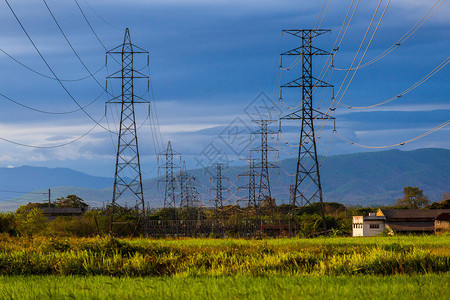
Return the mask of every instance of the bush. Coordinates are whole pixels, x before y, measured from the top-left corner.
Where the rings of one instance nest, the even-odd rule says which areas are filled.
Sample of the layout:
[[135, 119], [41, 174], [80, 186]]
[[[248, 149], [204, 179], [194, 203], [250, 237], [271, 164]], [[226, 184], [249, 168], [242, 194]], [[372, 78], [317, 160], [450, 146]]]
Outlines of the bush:
[[14, 214], [12, 213], [4, 213], [0, 214], [0, 233], [7, 233], [11, 235], [16, 235], [15, 225], [15, 221]]
[[22, 206], [16, 211], [15, 218], [16, 228], [21, 235], [38, 235], [42, 233], [46, 229], [47, 225], [47, 219], [44, 215], [42, 210], [38, 208], [31, 208], [26, 206]]

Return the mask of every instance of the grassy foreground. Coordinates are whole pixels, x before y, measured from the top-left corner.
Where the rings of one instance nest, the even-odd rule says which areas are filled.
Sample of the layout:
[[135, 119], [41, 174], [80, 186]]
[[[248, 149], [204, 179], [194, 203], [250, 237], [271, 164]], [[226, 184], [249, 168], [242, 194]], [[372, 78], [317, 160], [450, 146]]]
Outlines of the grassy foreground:
[[232, 239], [219, 240], [211, 239], [181, 239], [171, 240], [92, 238], [15, 238], [3, 237], [0, 241], [0, 275], [95, 275], [118, 276], [221, 276], [238, 275], [242, 276], [343, 275], [386, 275], [409, 274], [444, 273], [450, 271], [450, 236], [424, 236], [420, 237], [337, 238], [254, 240]]
[[22, 276], [0, 277], [0, 299], [155, 299], [301, 299], [449, 299], [450, 297], [446, 291], [450, 291], [450, 274], [428, 274], [409, 276], [405, 275], [389, 276], [341, 276], [337, 277], [329, 276], [293, 276], [283, 277], [279, 276], [247, 277], [243, 276], [207, 277], [149, 277], [141, 278], [94, 276], [34, 276], [26, 277]]

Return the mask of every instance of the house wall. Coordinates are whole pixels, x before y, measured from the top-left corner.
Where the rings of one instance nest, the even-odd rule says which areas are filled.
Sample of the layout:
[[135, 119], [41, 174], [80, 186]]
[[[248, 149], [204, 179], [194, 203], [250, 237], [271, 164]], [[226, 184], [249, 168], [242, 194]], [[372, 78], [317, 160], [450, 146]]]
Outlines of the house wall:
[[438, 231], [449, 231], [450, 229], [450, 221], [442, 220], [435, 220], [435, 230]]
[[364, 221], [363, 226], [363, 236], [374, 236], [379, 235], [384, 231], [385, 227], [385, 222], [380, 220], [376, 220], [372, 221]]
[[379, 235], [384, 231], [385, 227], [385, 222], [382, 220], [364, 220], [364, 216], [353, 216], [353, 225], [352, 232], [354, 237], [367, 236], [374, 236]]
[[353, 216], [353, 223], [352, 236], [356, 237], [360, 236], [364, 236], [363, 233], [363, 216]]

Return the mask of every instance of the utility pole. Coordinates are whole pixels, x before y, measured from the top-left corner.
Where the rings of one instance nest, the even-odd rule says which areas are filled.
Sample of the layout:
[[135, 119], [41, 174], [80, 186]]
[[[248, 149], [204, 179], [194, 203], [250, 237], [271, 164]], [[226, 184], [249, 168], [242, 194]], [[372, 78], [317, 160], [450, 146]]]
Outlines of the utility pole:
[[283, 32], [301, 39], [301, 46], [281, 54], [281, 56], [301, 56], [302, 62], [302, 68], [301, 77], [296, 79], [281, 86], [280, 91], [280, 100], [282, 97], [282, 92], [284, 88], [302, 88], [301, 109], [280, 118], [286, 120], [302, 120], [295, 181], [293, 192], [291, 217], [295, 218], [295, 208], [299, 201], [304, 206], [311, 204], [318, 201], [321, 205], [321, 210], [324, 233], [326, 229], [322, 189], [320, 177], [315, 133], [314, 128], [314, 120], [323, 119], [330, 119], [331, 117], [313, 108], [313, 93], [315, 88], [320, 87], [333, 88], [333, 86], [318, 79], [313, 77], [313, 65], [312, 58], [316, 55], [331, 55], [330, 53], [313, 46], [313, 39], [318, 36], [330, 32], [330, 30], [317, 29], [307, 30], [283, 30]]
[[142, 79], [148, 81], [149, 77], [136, 70], [134, 66], [134, 58], [138, 55], [146, 55], [148, 63], [148, 51], [132, 44], [129, 29], [126, 28], [123, 44], [116, 47], [106, 53], [106, 57], [111, 56], [117, 61], [116, 56], [120, 57], [121, 68], [106, 78], [111, 79], [119, 79], [121, 82], [121, 95], [115, 97], [107, 102], [109, 104], [121, 104], [121, 113], [117, 147], [116, 161], [114, 181], [113, 197], [111, 205], [110, 222], [110, 231], [112, 234], [112, 227], [118, 216], [123, 210], [124, 201], [126, 201], [126, 196], [131, 197], [135, 201], [134, 210], [140, 218], [145, 216], [145, 208], [142, 181], [137, 132], [136, 126], [134, 105], [137, 103], [149, 103], [149, 101], [143, 99], [135, 94], [135, 80]]
[[174, 156], [179, 156], [181, 161], [181, 156], [179, 153], [172, 150], [171, 142], [169, 140], [166, 150], [158, 154], [158, 163], [161, 156], [164, 158], [164, 163], [161, 165], [159, 165], [159, 169], [165, 169], [165, 178], [164, 180], [165, 184], [165, 188], [164, 209], [173, 209], [172, 219], [175, 220], [177, 219], [176, 208], [176, 179], [174, 175], [175, 169], [179, 169], [180, 167], [178, 164], [174, 163]]
[[49, 187], [48, 192], [48, 207], [51, 207], [51, 191]]

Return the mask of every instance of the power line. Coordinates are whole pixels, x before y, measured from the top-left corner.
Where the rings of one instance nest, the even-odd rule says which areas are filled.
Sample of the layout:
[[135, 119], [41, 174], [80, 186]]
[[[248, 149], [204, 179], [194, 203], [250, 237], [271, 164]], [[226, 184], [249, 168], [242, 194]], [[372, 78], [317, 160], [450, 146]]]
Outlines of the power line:
[[364, 109], [376, 107], [399, 99], [421, 85], [433, 76], [447, 65], [450, 61], [450, 56], [449, 56], [429, 73], [413, 85], [412, 86], [393, 97], [392, 97], [387, 100], [380, 102], [379, 103], [367, 106], [352, 106], [342, 103], [339, 104], [348, 107], [346, 108], [355, 109]]
[[94, 9], [88, 2], [89, 1], [85, 0], [84, 1], [86, 4], [100, 19], [113, 28], [117, 30], [122, 30], [116, 26], [112, 24], [103, 17], [95, 10]]
[[[68, 142], [56, 145], [48, 146], [39, 146], [26, 144], [14, 141], [1, 137], [0, 136], [0, 140], [16, 145], [29, 148], [43, 149], [47, 149], [63, 147], [76, 142], [80, 140], [89, 134], [98, 126], [99, 126], [99, 123], [97, 123], [90, 129], [87, 132], [80, 136]], [[105, 116], [103, 116], [98, 122], [101, 122]]]
[[[45, 78], [53, 80], [58, 80], [54, 77], [52, 77], [42, 73], [34, 69], [23, 63], [8, 53], [4, 50], [0, 48], [0, 51], [17, 63], [30, 71]], [[72, 82], [81, 81], [91, 77], [93, 76], [89, 75], [84, 77], [73, 79], [58, 79], [64, 82]], [[103, 66], [93, 73], [94, 76], [105, 68], [105, 64]]]
[[[47, 114], [58, 115], [69, 114], [77, 112], [83, 110], [80, 108], [71, 111], [59, 112], [46, 111], [31, 107], [15, 100], [1, 93], [0, 92], [0, 96], [8, 100], [9, 101], [14, 103], [27, 109], [37, 112]], [[82, 108], [84, 109], [96, 102], [99, 99], [104, 95], [105, 91], [102, 91], [102, 92], [99, 96], [89, 103]]]
[[108, 131], [108, 129], [106, 128], [93, 118], [80, 104], [73, 96], [56, 74], [54, 70], [51, 67], [30, 36], [20, 20], [15, 12], [9, 3], [8, 0], [4, 0], [7, 5], [14, 16], [16, 20], [27, 37], [47, 67], [67, 94], [68, 94], [72, 101], [75, 102], [80, 109], [95, 123], [103, 129]]
[[450, 119], [443, 123], [424, 133], [411, 139], [398, 143], [390, 145], [380, 146], [369, 146], [357, 143], [353, 141], [338, 134], [337, 137], [346, 142], [350, 144], [361, 148], [376, 149], [392, 148], [392, 147], [404, 145], [411, 142], [418, 140], [431, 134], [445, 127], [450, 124]]
[[[433, 8], [442, 0], [438, 0], [425, 14], [425, 15], [420, 18], [402, 37], [387, 49], [383, 52], [374, 58], [356, 68], [339, 68], [333, 67], [334, 70], [344, 71], [361, 69], [370, 65], [378, 61], [386, 56], [398, 48], [407, 40], [427, 21], [441, 6], [446, 0], [443, 0], [433, 11]], [[432, 11], [430, 15], [430, 11]]]

